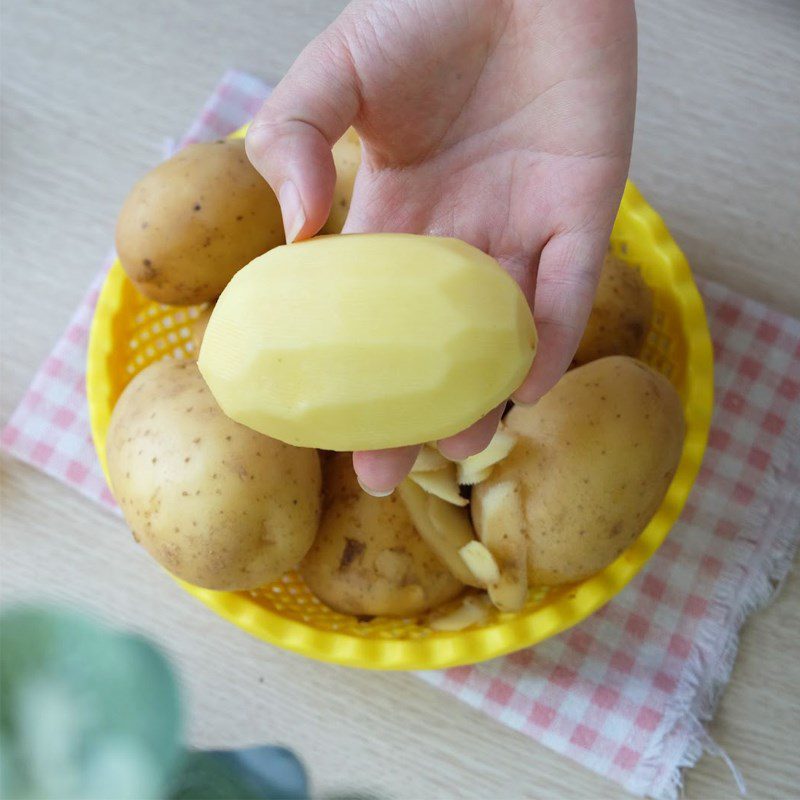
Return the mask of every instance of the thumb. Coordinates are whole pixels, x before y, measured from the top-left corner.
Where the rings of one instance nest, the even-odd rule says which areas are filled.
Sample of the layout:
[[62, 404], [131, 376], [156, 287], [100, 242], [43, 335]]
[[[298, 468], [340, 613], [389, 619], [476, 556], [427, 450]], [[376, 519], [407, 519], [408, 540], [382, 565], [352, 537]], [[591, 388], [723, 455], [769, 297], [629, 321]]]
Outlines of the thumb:
[[249, 159], [273, 189], [280, 202], [287, 242], [312, 236], [322, 227], [330, 211], [336, 177], [331, 147], [345, 131], [358, 112], [359, 101], [356, 76], [345, 44], [330, 28], [308, 45], [257, 113], [246, 137], [246, 148]]

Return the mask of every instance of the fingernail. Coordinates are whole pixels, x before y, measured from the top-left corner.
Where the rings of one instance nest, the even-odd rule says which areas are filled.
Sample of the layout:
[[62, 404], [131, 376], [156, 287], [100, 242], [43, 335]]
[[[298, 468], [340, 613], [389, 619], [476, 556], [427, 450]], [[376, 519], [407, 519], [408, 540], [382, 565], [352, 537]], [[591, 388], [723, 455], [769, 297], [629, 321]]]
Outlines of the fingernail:
[[359, 484], [363, 491], [369, 495], [373, 497], [380, 498], [388, 497], [393, 493], [394, 489], [391, 489], [387, 491], [380, 491], [372, 489], [368, 487], [362, 482], [360, 478], [357, 478]]
[[281, 185], [279, 193], [279, 199], [286, 235], [286, 243], [293, 243], [306, 222], [306, 217], [297, 188], [292, 181], [288, 180]]

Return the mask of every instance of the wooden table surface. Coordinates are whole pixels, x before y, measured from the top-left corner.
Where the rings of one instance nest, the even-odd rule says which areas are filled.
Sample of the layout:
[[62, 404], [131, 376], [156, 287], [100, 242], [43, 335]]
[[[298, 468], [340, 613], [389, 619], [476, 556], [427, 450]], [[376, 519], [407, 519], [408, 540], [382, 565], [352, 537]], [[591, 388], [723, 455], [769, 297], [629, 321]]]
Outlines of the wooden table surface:
[[[238, 0], [226, 4], [194, 0], [39, 0], [5, 0], [2, 5], [2, 307], [2, 421], [6, 420], [61, 331], [110, 247], [115, 216], [132, 182], [159, 158], [161, 140], [182, 133], [224, 70], [232, 65], [276, 82], [305, 43], [334, 17], [342, 4], [328, 0]], [[189, 738], [201, 746], [278, 742], [296, 749], [307, 762], [318, 794], [356, 787], [382, 798], [618, 797], [622, 790], [406, 674], [370, 674], [317, 664], [264, 645], [217, 618], [159, 574], [119, 522], [72, 491], [4, 456], [2, 460], [2, 601], [47, 598], [96, 610], [117, 625], [142, 631], [166, 647], [184, 678], [190, 706]], [[640, 4], [640, 96], [632, 176], [667, 222], [696, 270], [789, 312], [800, 314], [800, 7], [795, 0], [648, 0]], [[710, 731], [744, 772], [753, 798], [798, 796], [800, 785], [797, 733], [800, 727], [800, 581], [794, 576], [773, 606], [753, 616], [743, 629], [739, 659]], [[687, 778], [687, 797], [730, 797], [736, 792], [723, 762], [706, 756]]]

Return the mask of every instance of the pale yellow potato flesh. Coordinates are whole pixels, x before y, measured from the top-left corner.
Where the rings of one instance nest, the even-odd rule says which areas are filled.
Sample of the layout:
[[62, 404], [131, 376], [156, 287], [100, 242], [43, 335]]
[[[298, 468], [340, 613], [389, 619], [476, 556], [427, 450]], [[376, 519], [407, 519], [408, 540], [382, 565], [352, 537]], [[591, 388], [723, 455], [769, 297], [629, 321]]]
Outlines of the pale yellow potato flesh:
[[412, 472], [430, 472], [445, 469], [452, 463], [447, 459], [431, 444], [427, 444], [422, 447], [418, 455], [412, 468]]
[[536, 331], [528, 304], [517, 284], [492, 258], [460, 240], [404, 234], [366, 234], [323, 237], [276, 248], [251, 263], [235, 276], [218, 301], [206, 331], [199, 359], [200, 370], [221, 407], [232, 419], [289, 444], [339, 451], [372, 450], [439, 440], [467, 428], [507, 398], [519, 386], [530, 368], [536, 349]]
[[456, 464], [450, 463], [445, 468], [432, 471], [424, 471], [412, 470], [408, 478], [428, 493], [454, 505], [463, 507], [468, 505], [468, 499], [461, 496], [457, 479]]
[[516, 437], [507, 431], [502, 425], [495, 433], [489, 444], [484, 450], [457, 463], [457, 482], [461, 485], [471, 486], [481, 482], [490, 476], [493, 467], [510, 453], [516, 442]]
[[435, 612], [428, 618], [428, 625], [434, 630], [446, 632], [456, 632], [472, 626], [481, 624], [487, 621], [491, 606], [487, 595], [469, 595], [454, 609], [450, 609], [445, 612]]
[[478, 541], [474, 540], [465, 545], [460, 549], [459, 554], [472, 573], [481, 584], [487, 586], [500, 580], [499, 566], [491, 553], [485, 545]]

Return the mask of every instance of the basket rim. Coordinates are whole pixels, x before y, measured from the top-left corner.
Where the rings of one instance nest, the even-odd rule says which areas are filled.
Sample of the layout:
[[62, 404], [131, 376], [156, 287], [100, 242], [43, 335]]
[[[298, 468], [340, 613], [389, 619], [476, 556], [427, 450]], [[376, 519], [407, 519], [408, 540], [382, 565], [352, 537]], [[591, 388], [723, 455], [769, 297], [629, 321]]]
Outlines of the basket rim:
[[[687, 342], [686, 364], [689, 377], [683, 404], [686, 430], [682, 455], [676, 473], [658, 510], [640, 535], [617, 559], [600, 572], [571, 587], [564, 587], [553, 601], [528, 611], [503, 615], [492, 625], [417, 639], [366, 638], [338, 631], [322, 630], [309, 623], [284, 616], [251, 600], [246, 593], [218, 592], [197, 587], [171, 576], [184, 589], [219, 615], [259, 639], [304, 656], [345, 666], [379, 670], [440, 669], [485, 661], [533, 645], [572, 627], [606, 604], [632, 580], [659, 547], [682, 512], [701, 464], [709, 433], [713, 406], [713, 352], [704, 306], [687, 261], [659, 215], [652, 209], [632, 182], [628, 181], [619, 210], [658, 253], [671, 273], [672, 294], [678, 302], [684, 329], [692, 331]], [[121, 308], [128, 279], [117, 259], [106, 276], [91, 325], [87, 358], [87, 393], [93, 441], [108, 483], [104, 437], [110, 420], [110, 384], [106, 379], [112, 352], [114, 319]]]

